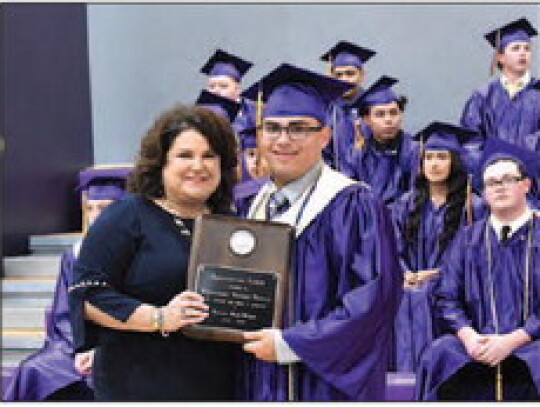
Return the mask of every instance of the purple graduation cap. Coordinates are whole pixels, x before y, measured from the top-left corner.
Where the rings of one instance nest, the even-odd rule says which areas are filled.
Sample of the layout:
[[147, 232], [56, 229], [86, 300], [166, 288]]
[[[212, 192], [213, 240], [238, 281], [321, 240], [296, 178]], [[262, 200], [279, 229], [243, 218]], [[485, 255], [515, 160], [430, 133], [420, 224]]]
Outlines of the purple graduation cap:
[[127, 175], [134, 169], [127, 166], [125, 167], [91, 167], [80, 171], [78, 175], [79, 182], [77, 190], [86, 194], [86, 199], [91, 200], [115, 200], [121, 198], [125, 193]]
[[525, 17], [512, 22], [486, 34], [485, 37], [488, 42], [495, 48], [501, 52], [510, 42], [521, 41], [529, 42], [531, 37], [536, 36], [537, 32]]
[[201, 69], [201, 73], [207, 74], [209, 76], [223, 76], [221, 75], [232, 77], [235, 81], [239, 82], [244, 74], [251, 68], [253, 64], [239, 57], [219, 49], [218, 48], [215, 52]]
[[246, 127], [239, 131], [239, 133], [241, 149], [243, 151], [248, 148], [253, 148], [257, 147], [256, 130], [258, 130], [254, 127]]
[[365, 106], [369, 107], [388, 103], [399, 100], [399, 97], [394, 92], [391, 87], [399, 81], [397, 79], [387, 76], [382, 76], [365, 91], [355, 103], [354, 106], [360, 108]]
[[346, 41], [340, 41], [327, 52], [320, 57], [321, 60], [330, 62], [332, 67], [353, 66], [362, 69], [364, 63], [376, 54], [376, 52], [367, 48], [361, 47], [350, 42]]
[[352, 84], [315, 73], [289, 64], [283, 63], [256, 83], [243, 92], [242, 96], [251, 100], [257, 100], [260, 91], [262, 94], [262, 100], [266, 102], [262, 113], [262, 117], [280, 117], [303, 116], [313, 117], [325, 124], [329, 104], [348, 90], [354, 88]]
[[196, 105], [207, 108], [217, 114], [227, 118], [230, 123], [232, 123], [236, 117], [241, 106], [240, 104], [230, 99], [217, 95], [206, 90], [202, 90], [197, 100], [196, 101]]
[[424, 150], [447, 150], [454, 151], [458, 153], [462, 153], [462, 146], [472, 138], [478, 136], [478, 133], [469, 129], [444, 122], [434, 121], [422, 130], [412, 137], [422, 142]]

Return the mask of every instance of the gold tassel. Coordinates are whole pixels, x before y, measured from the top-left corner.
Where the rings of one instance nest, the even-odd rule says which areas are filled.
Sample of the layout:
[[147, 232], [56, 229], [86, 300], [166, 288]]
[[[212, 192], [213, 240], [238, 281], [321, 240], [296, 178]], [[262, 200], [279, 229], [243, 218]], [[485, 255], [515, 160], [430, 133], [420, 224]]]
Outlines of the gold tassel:
[[468, 226], [472, 225], [473, 221], [473, 217], [472, 198], [472, 177], [469, 173], [468, 178], [466, 190], [466, 214], [467, 224]]
[[354, 121], [353, 125], [354, 127], [355, 137], [355, 141], [354, 148], [357, 149], [361, 149], [364, 147], [365, 143], [365, 137], [361, 129], [361, 125], [358, 121]]
[[495, 50], [492, 59], [490, 67], [490, 76], [492, 76], [495, 74], [497, 67], [497, 62], [498, 64], [497, 58], [499, 51], [500, 46], [501, 38], [500, 30], [497, 30], [497, 32], [495, 42]]
[[496, 400], [498, 401], [502, 401], [504, 400], [503, 395], [503, 380], [501, 364], [499, 363], [496, 367], [496, 389], [495, 387], [496, 393]]

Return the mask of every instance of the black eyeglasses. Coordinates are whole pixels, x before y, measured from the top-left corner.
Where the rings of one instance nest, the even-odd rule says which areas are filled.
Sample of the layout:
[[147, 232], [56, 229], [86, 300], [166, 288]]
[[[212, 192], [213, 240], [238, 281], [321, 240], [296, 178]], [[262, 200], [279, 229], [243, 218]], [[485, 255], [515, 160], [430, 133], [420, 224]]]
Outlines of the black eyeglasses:
[[501, 179], [497, 179], [491, 178], [485, 180], [484, 183], [485, 188], [494, 188], [500, 186], [511, 186], [524, 179], [526, 177], [520, 176], [504, 175]]
[[315, 132], [322, 130], [323, 126], [309, 126], [305, 124], [297, 124], [293, 123], [287, 126], [283, 126], [277, 123], [264, 123], [260, 128], [262, 131], [264, 137], [273, 140], [277, 140], [284, 131], [291, 140], [296, 141], [304, 140], [308, 136]]

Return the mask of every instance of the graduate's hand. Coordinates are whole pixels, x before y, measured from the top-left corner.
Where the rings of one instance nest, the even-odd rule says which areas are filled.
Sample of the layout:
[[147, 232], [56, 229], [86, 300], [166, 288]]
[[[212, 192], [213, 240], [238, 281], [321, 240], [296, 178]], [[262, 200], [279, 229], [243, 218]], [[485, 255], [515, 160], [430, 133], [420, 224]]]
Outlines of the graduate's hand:
[[501, 335], [486, 335], [487, 340], [484, 346], [480, 360], [481, 361], [491, 366], [495, 366], [504, 360], [515, 350], [529, 342], [531, 339], [525, 331], [521, 329], [518, 329], [510, 333]]
[[485, 343], [478, 359], [481, 362], [491, 366], [495, 366], [499, 363], [503, 361], [513, 350], [512, 344], [505, 335], [487, 335]]
[[469, 356], [476, 361], [480, 361], [479, 359], [484, 348], [484, 344], [486, 343], [487, 339], [485, 336], [478, 334], [475, 330], [470, 327], [464, 327], [457, 332], [457, 336], [459, 337], [463, 344]]
[[92, 350], [75, 354], [74, 363], [75, 370], [80, 374], [84, 376], [87, 376], [91, 374], [93, 362], [94, 354], [94, 348]]
[[263, 330], [248, 332], [244, 332], [243, 336], [248, 342], [243, 345], [244, 352], [245, 351], [252, 354], [259, 359], [269, 362], [277, 362], [274, 338], [274, 332], [269, 329], [263, 329]]

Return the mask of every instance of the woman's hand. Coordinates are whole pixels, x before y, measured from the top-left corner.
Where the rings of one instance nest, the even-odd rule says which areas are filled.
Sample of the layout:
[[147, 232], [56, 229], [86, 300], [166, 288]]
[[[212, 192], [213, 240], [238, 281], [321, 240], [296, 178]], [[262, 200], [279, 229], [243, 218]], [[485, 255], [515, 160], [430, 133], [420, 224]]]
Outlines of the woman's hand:
[[172, 298], [166, 306], [162, 307], [163, 313], [163, 329], [168, 332], [177, 330], [189, 325], [192, 325], [201, 322], [209, 316], [208, 312], [209, 308], [204, 302], [204, 297], [196, 292], [189, 291], [185, 291]]
[[94, 356], [94, 348], [92, 350], [75, 354], [74, 365], [76, 371], [83, 376], [87, 376], [91, 374]]

